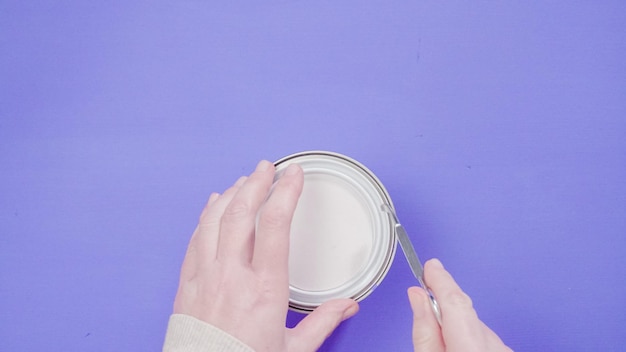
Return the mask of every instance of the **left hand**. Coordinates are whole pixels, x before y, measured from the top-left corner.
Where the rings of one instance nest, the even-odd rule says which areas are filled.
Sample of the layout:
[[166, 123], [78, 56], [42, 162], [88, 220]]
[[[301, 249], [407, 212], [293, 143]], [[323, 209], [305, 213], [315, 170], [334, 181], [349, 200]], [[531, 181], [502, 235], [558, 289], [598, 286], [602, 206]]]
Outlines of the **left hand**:
[[326, 302], [305, 318], [294, 329], [286, 329], [285, 324], [289, 296], [288, 281], [288, 258], [290, 225], [303, 185], [303, 171], [298, 165], [290, 165], [271, 190], [275, 172], [274, 164], [262, 160], [250, 177], [243, 177], [221, 195], [212, 194], [200, 217], [199, 223], [191, 238], [181, 271], [179, 288], [174, 303], [174, 313], [190, 315], [221, 329], [245, 343], [256, 351], [315, 351], [342, 321], [354, 315], [358, 310], [358, 303], [349, 299], [340, 299]]

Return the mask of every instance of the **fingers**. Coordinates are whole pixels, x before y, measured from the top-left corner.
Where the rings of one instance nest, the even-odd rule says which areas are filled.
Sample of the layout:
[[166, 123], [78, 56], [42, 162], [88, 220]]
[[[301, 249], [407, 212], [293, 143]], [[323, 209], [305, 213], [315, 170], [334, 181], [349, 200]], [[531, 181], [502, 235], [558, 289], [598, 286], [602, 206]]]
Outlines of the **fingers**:
[[291, 164], [276, 183], [271, 194], [262, 208], [260, 212], [257, 229], [252, 264], [257, 271], [268, 274], [268, 278], [274, 277], [280, 280], [277, 284], [286, 285], [288, 274], [287, 270], [288, 264], [289, 238], [291, 223], [298, 199], [301, 193], [304, 181], [302, 168], [295, 164]]
[[222, 258], [224, 262], [232, 263], [238, 260], [242, 263], [246, 263], [251, 260], [254, 243], [254, 232], [257, 212], [267, 195], [273, 180], [274, 174], [274, 168], [273, 164], [267, 161], [262, 161], [258, 164], [256, 169], [239, 189], [225, 209], [220, 224], [219, 239], [217, 247], [217, 259]]
[[[200, 231], [200, 225], [198, 225], [194, 231], [188, 245], [182, 265], [180, 278], [182, 282], [192, 279], [195, 275], [199, 260], [197, 241], [198, 234]], [[212, 206], [219, 197], [219, 193], [212, 193], [208, 200], [202, 213], [208, 212], [208, 208]]]
[[442, 352], [446, 350], [441, 335], [441, 330], [432, 311], [428, 294], [423, 289], [416, 287], [410, 287], [407, 292], [413, 313], [413, 325], [412, 334], [414, 349], [415, 352], [427, 351], [430, 352]]
[[355, 315], [359, 309], [358, 303], [350, 299], [338, 299], [325, 302], [302, 320], [296, 327], [289, 331], [288, 342], [288, 350], [301, 351], [316, 351], [326, 339], [336, 328], [341, 322]]
[[440, 261], [436, 259], [432, 259], [425, 263], [425, 269], [426, 281], [437, 299], [441, 309], [442, 319], [442, 334], [446, 344], [446, 348], [450, 350], [461, 350], [470, 351], [479, 350], [484, 345], [480, 338], [484, 336], [484, 326], [478, 318], [471, 301], [470, 297], [464, 293], [449, 273], [444, 268]]
[[216, 202], [220, 195], [218, 194], [220, 193], [212, 193], [209, 198], [207, 202], [206, 208], [209, 208]]
[[239, 188], [245, 181], [247, 177], [241, 177], [233, 186], [228, 189], [221, 195], [214, 193], [210, 196], [200, 216], [198, 225], [194, 231], [190, 240], [181, 270], [181, 281], [186, 281], [194, 277], [199, 267], [205, 263], [211, 261], [215, 258], [219, 231], [219, 222], [225, 208]]
[[199, 233], [203, 230], [203, 224], [207, 224], [207, 219], [217, 200], [221, 195], [217, 193], [212, 193], [209, 198], [200, 216], [199, 222], [191, 237], [189, 246], [188, 247], [188, 255], [190, 250], [197, 249], [197, 237]]
[[192, 238], [192, 242], [195, 241], [200, 252], [205, 260], [213, 260], [216, 256], [220, 227], [221, 218], [224, 213], [226, 208], [240, 188], [246, 182], [247, 177], [243, 176], [237, 180], [237, 182], [222, 194], [215, 197], [211, 197], [200, 215], [199, 221], [197, 229]]

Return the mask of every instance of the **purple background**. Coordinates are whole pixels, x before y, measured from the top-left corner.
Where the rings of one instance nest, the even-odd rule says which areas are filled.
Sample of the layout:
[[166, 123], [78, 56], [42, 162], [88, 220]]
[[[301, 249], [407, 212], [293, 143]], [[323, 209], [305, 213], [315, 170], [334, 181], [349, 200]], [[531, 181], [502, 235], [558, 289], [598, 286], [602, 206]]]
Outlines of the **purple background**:
[[[301, 150], [320, 149], [345, 153], [370, 167], [387, 187], [422, 259], [438, 256], [473, 298], [481, 318], [517, 351], [619, 351], [626, 343], [626, 12], [624, 1], [546, 1], [538, 3], [481, 1], [314, 1], [214, 2], [188, 1], [0, 1], [0, 351], [153, 351], [160, 350], [178, 279], [179, 266], [200, 210], [211, 191], [222, 191], [263, 158], [273, 160]], [[326, 351], [411, 351], [411, 317], [405, 289], [416, 282], [400, 254], [382, 285], [361, 305], [361, 313], [338, 329], [321, 350]], [[290, 313], [290, 325], [301, 317]]]

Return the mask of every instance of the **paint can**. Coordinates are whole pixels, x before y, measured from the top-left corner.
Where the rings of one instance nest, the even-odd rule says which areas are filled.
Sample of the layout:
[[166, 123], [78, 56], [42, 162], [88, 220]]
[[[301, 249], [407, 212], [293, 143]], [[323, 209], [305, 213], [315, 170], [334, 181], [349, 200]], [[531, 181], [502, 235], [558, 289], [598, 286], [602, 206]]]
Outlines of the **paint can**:
[[381, 205], [386, 204], [393, 208], [390, 196], [378, 178], [362, 164], [344, 155], [325, 151], [308, 151], [286, 156], [275, 163], [278, 179], [289, 164], [298, 163], [304, 171], [304, 187], [295, 212], [291, 227], [289, 263], [289, 308], [307, 314], [326, 301], [337, 298], [349, 298], [360, 301], [372, 293], [388, 272], [396, 252], [396, 236], [393, 223], [386, 212], [381, 211]]

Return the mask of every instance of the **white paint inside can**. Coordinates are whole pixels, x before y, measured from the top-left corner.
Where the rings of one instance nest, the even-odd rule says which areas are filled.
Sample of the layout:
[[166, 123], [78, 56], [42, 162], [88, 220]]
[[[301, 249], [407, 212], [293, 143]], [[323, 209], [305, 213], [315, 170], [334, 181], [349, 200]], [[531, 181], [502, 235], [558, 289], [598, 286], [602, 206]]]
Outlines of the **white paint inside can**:
[[302, 312], [310, 312], [322, 303], [335, 298], [351, 298], [359, 301], [367, 297], [386, 275], [395, 254], [396, 246], [395, 231], [387, 213], [381, 211], [381, 204], [392, 205], [388, 194], [378, 179], [363, 165], [343, 155], [327, 152], [304, 152], [285, 157], [277, 162], [277, 179], [290, 163], [298, 163], [304, 171], [304, 188], [295, 211], [290, 234], [289, 275], [289, 304], [291, 309]]
[[321, 291], [333, 289], [346, 283], [356, 276], [365, 266], [371, 253], [373, 231], [367, 206], [363, 198], [351, 184], [332, 174], [310, 173], [305, 175], [305, 183], [291, 227], [289, 267], [290, 284], [299, 289], [307, 291]]

